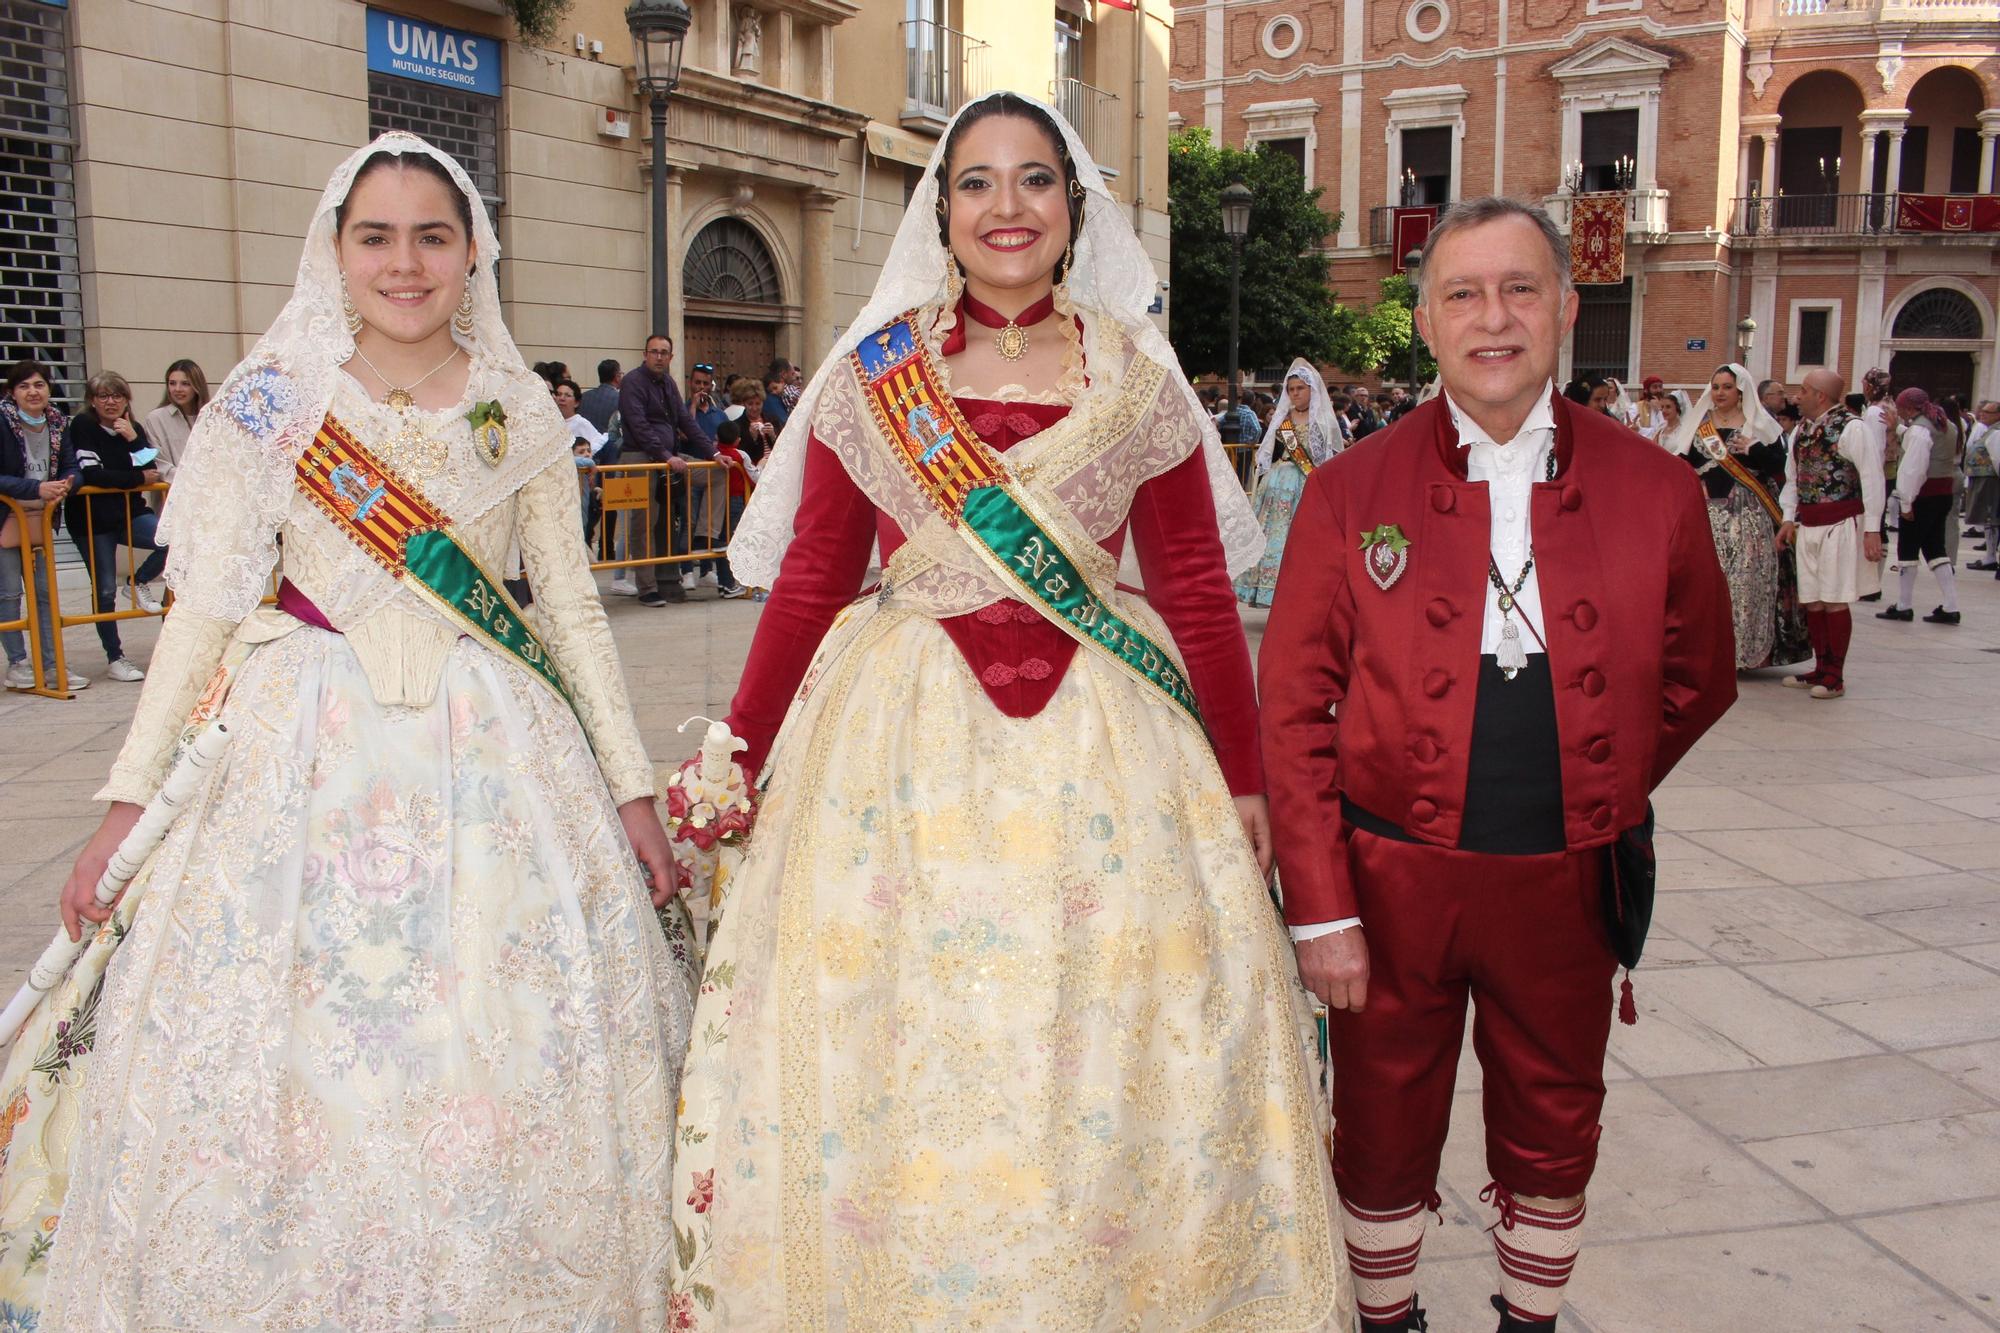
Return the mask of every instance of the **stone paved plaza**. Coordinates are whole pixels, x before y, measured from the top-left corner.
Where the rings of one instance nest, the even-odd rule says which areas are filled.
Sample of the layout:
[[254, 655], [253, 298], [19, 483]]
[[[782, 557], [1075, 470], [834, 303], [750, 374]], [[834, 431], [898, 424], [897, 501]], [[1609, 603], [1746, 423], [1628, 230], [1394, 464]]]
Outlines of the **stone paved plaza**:
[[[1767, 677], [1745, 681], [1741, 701], [1658, 793], [1663, 890], [1646, 962], [1636, 977], [1640, 1024], [1614, 1028], [1603, 1160], [1591, 1192], [1587, 1242], [1562, 1327], [1604, 1333], [2000, 1329], [2000, 688], [2000, 586], [1985, 576], [1964, 576], [1964, 626], [1884, 625], [1860, 607], [1846, 700], [1817, 703]], [[73, 630], [68, 645], [94, 686], [69, 703], [0, 697], [0, 981], [10, 993], [52, 929], [54, 892], [97, 818], [91, 800], [125, 731], [138, 688], [106, 681], [93, 635]], [[701, 591], [691, 605], [655, 610], [608, 598], [641, 726], [655, 761], [670, 765], [694, 747], [672, 727], [693, 712], [722, 713], [733, 690], [760, 608]], [[1467, 1056], [1443, 1183], [1444, 1223], [1427, 1241], [1421, 1291], [1435, 1331], [1490, 1330], [1493, 1274], [1483, 1205], [1477, 1068]], [[127, 649], [144, 662], [154, 625], [128, 624]], [[1927, 575], [1918, 610], [1936, 603]]]

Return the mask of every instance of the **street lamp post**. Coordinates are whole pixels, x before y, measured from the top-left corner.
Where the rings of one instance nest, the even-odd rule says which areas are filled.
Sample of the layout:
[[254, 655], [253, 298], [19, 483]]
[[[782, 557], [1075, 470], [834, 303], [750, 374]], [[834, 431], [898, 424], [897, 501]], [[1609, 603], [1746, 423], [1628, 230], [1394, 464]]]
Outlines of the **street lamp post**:
[[1223, 229], [1231, 243], [1228, 375], [1228, 399], [1232, 428], [1239, 399], [1238, 379], [1239, 375], [1238, 356], [1240, 324], [1240, 275], [1243, 249], [1249, 230], [1254, 193], [1240, 181], [1225, 188], [1220, 195]]
[[1415, 319], [1416, 293], [1420, 291], [1419, 278], [1422, 256], [1420, 251], [1412, 250], [1404, 255], [1404, 267], [1406, 276], [1413, 290], [1409, 352], [1409, 390], [1412, 400], [1417, 395], [1419, 367], [1419, 338]]
[[1738, 322], [1736, 329], [1740, 363], [1747, 366], [1758, 327], [1755, 319], [1747, 316]]
[[652, 323], [648, 333], [664, 333], [668, 327], [669, 251], [667, 230], [666, 135], [668, 100], [680, 78], [684, 40], [691, 24], [691, 13], [684, 0], [632, 0], [624, 14], [633, 42], [637, 90], [649, 99], [651, 128], [652, 283]]

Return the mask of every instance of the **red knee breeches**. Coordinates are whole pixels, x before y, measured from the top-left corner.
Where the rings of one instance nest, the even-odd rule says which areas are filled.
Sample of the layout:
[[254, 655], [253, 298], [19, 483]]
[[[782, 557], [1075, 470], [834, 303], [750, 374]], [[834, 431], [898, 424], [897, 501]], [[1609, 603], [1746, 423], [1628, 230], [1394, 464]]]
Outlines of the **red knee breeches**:
[[1366, 1010], [1331, 1014], [1335, 1131], [1334, 1170], [1342, 1198], [1366, 1209], [1395, 1209], [1432, 1195], [1445, 1142], [1468, 1001], [1472, 1003], [1474, 1047], [1482, 1066], [1488, 1166], [1491, 1176], [1519, 1196], [1562, 1198], [1582, 1193], [1595, 1164], [1616, 964], [1602, 929], [1599, 882], [1605, 853], [1500, 856], [1459, 852], [1350, 830], [1350, 861], [1372, 968]]

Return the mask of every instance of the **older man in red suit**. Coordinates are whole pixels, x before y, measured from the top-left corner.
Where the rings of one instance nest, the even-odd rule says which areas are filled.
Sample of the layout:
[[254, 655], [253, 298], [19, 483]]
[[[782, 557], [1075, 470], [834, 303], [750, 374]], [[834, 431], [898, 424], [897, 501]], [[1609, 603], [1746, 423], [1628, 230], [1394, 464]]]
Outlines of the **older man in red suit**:
[[1364, 1329], [1421, 1329], [1414, 1273], [1446, 1133], [1468, 999], [1483, 1077], [1486, 1131], [1503, 1331], [1552, 1329], [1578, 1246], [1585, 1188], [1595, 1163], [1616, 962], [1604, 894], [1614, 863], [1644, 864], [1649, 792], [1735, 699], [1730, 608], [1698, 485], [1683, 465], [1611, 419], [1568, 403], [1551, 383], [1561, 341], [1576, 317], [1565, 243], [1539, 208], [1491, 197], [1454, 206], [1424, 247], [1417, 324], [1439, 360], [1442, 393], [1315, 473], [1301, 499], [1260, 656], [1264, 751], [1285, 903], [1304, 983], [1331, 1006], [1336, 1172]]

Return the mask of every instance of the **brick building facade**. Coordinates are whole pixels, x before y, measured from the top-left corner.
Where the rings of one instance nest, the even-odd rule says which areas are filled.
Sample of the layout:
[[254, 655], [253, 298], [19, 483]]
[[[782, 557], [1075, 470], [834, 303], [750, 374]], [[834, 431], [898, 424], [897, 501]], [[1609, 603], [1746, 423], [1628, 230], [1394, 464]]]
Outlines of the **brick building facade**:
[[1495, 192], [1544, 202], [1565, 229], [1571, 200], [1565, 172], [1581, 169], [1583, 191], [1623, 190], [1627, 203], [1625, 283], [1581, 287], [1583, 307], [1562, 371], [1661, 375], [1672, 385], [1694, 385], [1737, 354], [1742, 320], [1755, 321], [1746, 364], [1758, 375], [1795, 380], [1821, 364], [1849, 377], [1878, 363], [1932, 389], [2000, 396], [1994, 317], [2000, 305], [2000, 201], [1994, 201], [1995, 141], [2000, 135], [2000, 2], [1918, 0], [1195, 0], [1177, 5], [1170, 102], [1173, 124], [1202, 125], [1231, 146], [1266, 144], [1296, 156], [1339, 227], [1326, 240], [1336, 298], [1365, 306], [1392, 265], [1392, 210]]

